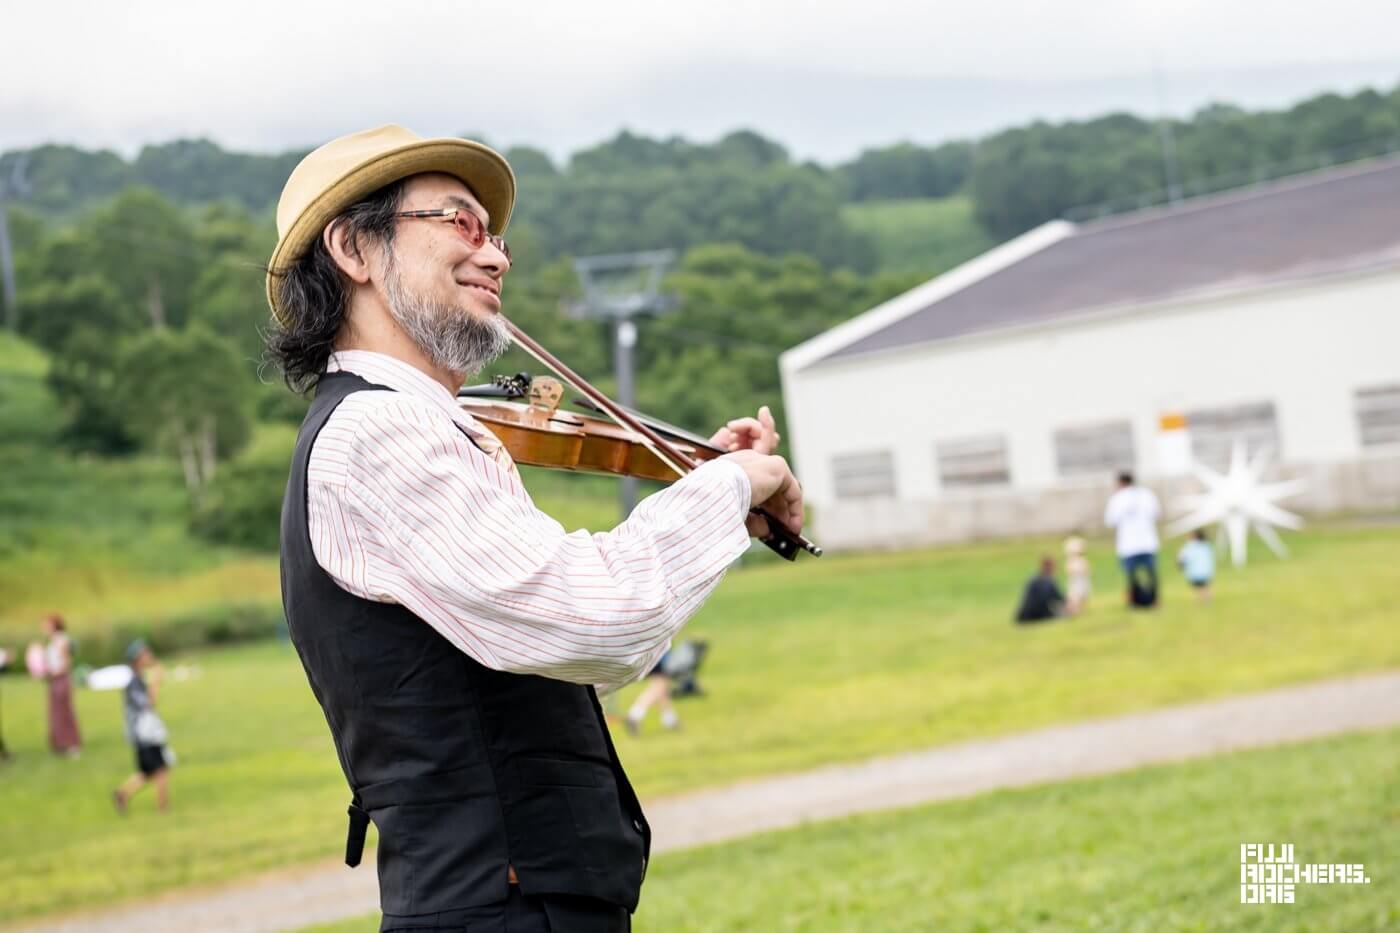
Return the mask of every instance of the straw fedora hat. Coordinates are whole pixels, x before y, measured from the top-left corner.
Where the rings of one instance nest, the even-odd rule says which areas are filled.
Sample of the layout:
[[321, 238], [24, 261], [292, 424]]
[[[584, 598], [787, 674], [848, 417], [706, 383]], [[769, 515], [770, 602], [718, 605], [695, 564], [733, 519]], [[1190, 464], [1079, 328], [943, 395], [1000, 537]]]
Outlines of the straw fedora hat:
[[508, 224], [516, 193], [515, 175], [503, 156], [481, 143], [458, 138], [424, 138], [401, 126], [389, 124], [335, 139], [308, 154], [290, 174], [278, 203], [277, 222], [279, 238], [268, 265], [267, 298], [274, 314], [286, 324], [278, 304], [274, 279], [285, 273], [307, 252], [329, 222], [354, 203], [382, 187], [409, 176], [425, 173], [445, 173], [466, 183], [490, 215], [489, 233], [500, 235]]

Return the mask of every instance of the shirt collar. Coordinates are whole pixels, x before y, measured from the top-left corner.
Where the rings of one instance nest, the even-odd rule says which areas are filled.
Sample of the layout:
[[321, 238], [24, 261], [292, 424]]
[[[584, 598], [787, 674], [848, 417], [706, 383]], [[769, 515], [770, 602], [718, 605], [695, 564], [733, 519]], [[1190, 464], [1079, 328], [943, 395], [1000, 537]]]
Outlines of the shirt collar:
[[327, 363], [327, 372], [346, 371], [362, 377], [373, 383], [432, 402], [446, 409], [456, 421], [475, 433], [483, 429], [457, 402], [454, 396], [442, 384], [409, 363], [376, 351], [351, 349], [332, 352]]

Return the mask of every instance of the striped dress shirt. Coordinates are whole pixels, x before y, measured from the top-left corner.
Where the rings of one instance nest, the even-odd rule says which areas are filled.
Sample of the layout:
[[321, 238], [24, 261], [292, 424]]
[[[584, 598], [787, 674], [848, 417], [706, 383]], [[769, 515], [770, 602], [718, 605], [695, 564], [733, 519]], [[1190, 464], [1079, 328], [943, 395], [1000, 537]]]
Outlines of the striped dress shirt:
[[673, 636], [721, 580], [728, 566], [750, 546], [744, 523], [751, 495], [747, 475], [733, 463], [714, 460], [639, 504], [630, 517], [610, 532], [570, 532], [535, 507], [505, 449], [442, 385], [408, 363], [368, 350], [334, 352], [327, 371], [347, 371], [394, 391], [360, 391], [349, 396], [334, 411], [314, 443], [308, 467], [308, 519], [315, 559], [341, 587], [360, 598], [403, 605], [467, 655], [493, 669], [588, 684], [617, 685], [644, 675], [654, 666]]

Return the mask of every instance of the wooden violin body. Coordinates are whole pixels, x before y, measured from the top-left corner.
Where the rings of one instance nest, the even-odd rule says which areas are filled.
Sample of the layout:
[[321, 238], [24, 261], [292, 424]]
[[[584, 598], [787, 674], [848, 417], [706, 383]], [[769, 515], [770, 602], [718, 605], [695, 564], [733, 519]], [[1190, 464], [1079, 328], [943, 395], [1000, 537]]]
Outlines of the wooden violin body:
[[[563, 387], [551, 377], [531, 377], [524, 373], [511, 377], [498, 377], [492, 385], [463, 389], [457, 402], [497, 436], [517, 464], [672, 482], [680, 475], [648, 448], [639, 435], [604, 418], [558, 409]], [[651, 422], [652, 427], [675, 444], [675, 448], [698, 462], [712, 459], [724, 453], [681, 430], [658, 422]], [[528, 402], [512, 400], [524, 397]]]
[[[525, 374], [458, 391], [458, 402], [488, 427], [518, 463], [551, 468], [640, 477], [670, 482], [697, 468], [699, 462], [724, 455], [702, 438], [620, 406], [603, 394], [507, 319], [502, 317], [514, 343], [583, 394], [586, 403], [612, 420], [558, 411], [564, 385], [553, 377], [534, 379]], [[767, 532], [760, 540], [786, 560], [793, 561], [801, 550], [820, 557], [823, 549], [785, 525], [759, 505], [749, 511], [765, 520]]]
[[[582, 414], [542, 408], [534, 405], [502, 400], [459, 398], [459, 404], [498, 438], [517, 464], [671, 482], [679, 478], [678, 474], [641, 442], [637, 435], [604, 419]], [[708, 460], [719, 454], [714, 449], [678, 442], [676, 448], [697, 460]]]

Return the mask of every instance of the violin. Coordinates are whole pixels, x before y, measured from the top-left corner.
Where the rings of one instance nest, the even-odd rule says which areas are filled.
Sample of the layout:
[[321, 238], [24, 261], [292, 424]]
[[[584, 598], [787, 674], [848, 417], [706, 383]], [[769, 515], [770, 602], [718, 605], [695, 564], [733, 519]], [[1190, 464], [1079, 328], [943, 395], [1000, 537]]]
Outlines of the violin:
[[[502, 317], [518, 345], [585, 395], [576, 404], [609, 417], [559, 410], [565, 386], [557, 379], [521, 373], [511, 377], [498, 377], [490, 384], [464, 388], [458, 392], [458, 403], [493, 432], [516, 463], [539, 467], [624, 476], [671, 482], [696, 468], [699, 464], [727, 453], [692, 433], [617, 405], [567, 367], [508, 320]], [[821, 557], [822, 549], [760, 508], [750, 510], [765, 518], [770, 533], [760, 540], [785, 559], [795, 560], [799, 550]]]
[[[628, 476], [670, 483], [681, 475], [642, 443], [640, 436], [600, 416], [560, 410], [564, 387], [558, 379], [521, 373], [510, 376], [496, 376], [490, 384], [464, 387], [457, 393], [458, 403], [497, 437], [517, 464], [617, 476]], [[673, 442], [677, 450], [697, 461], [706, 461], [726, 453], [704, 440], [672, 425], [634, 413], [660, 434]], [[573, 404], [585, 410], [598, 411], [593, 404], [577, 398]]]

